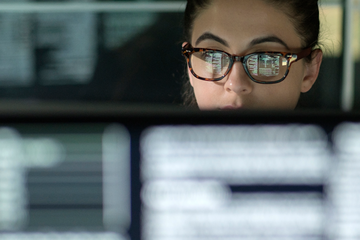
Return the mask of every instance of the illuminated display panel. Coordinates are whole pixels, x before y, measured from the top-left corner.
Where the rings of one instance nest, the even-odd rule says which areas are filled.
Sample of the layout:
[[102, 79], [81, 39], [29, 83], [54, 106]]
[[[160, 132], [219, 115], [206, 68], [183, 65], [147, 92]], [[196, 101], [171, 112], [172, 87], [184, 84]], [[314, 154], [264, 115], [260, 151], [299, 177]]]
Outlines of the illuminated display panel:
[[305, 115], [298, 117], [292, 115], [272, 117], [261, 115], [246, 115], [217, 117], [211, 116], [188, 115], [184, 112], [170, 118], [155, 113], [152, 117], [141, 115], [118, 119], [116, 125], [94, 117], [80, 123], [63, 122], [59, 123], [34, 123], [10, 124], [1, 124], [0, 137], [0, 239], [22, 240], [29, 239], [114, 239], [259, 239], [357, 239], [360, 233], [358, 229], [360, 209], [358, 202], [359, 164], [360, 123], [352, 118], [352, 123], [334, 117]]
[[360, 206], [358, 202], [359, 166], [360, 123], [343, 123], [336, 126], [331, 139], [319, 125], [299, 125], [295, 124], [269, 125], [213, 126], [166, 126], [150, 128], [144, 133], [141, 144], [142, 155], [141, 174], [144, 183], [141, 194], [143, 206], [142, 236], [144, 240], [171, 239], [331, 239], [355, 239], [360, 236], [359, 225]]
[[127, 239], [127, 232], [131, 224], [130, 195], [130, 145], [128, 131], [120, 125], [90, 124], [49, 124], [45, 125], [33, 124], [23, 124], [16, 127], [0, 127], [0, 239], [13, 240], [57, 239], [90, 240], [94, 239], [115, 240]]
[[142, 145], [142, 176], [144, 183], [142, 194], [144, 220], [143, 221], [143, 239], [201, 239], [205, 238], [218, 239], [289, 239], [322, 239], [324, 232], [325, 210], [324, 187], [330, 156], [326, 136], [322, 129], [312, 125], [262, 125], [244, 126], [196, 126], [158, 127], [148, 129], [143, 138]]

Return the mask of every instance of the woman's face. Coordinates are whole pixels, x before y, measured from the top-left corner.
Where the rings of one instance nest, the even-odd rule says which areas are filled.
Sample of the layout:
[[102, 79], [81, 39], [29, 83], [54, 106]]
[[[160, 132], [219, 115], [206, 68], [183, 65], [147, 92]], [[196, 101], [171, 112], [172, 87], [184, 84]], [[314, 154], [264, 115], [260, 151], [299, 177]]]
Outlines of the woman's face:
[[[289, 18], [280, 10], [276, 9], [262, 0], [213, 0], [209, 8], [202, 10], [194, 22], [191, 44], [193, 47], [218, 49], [234, 55], [242, 56], [253, 52], [270, 51], [295, 53], [301, 50], [302, 42]], [[292, 64], [289, 74], [284, 81], [274, 84], [261, 84], [251, 81], [245, 71], [241, 62], [234, 63], [231, 71], [225, 78], [217, 82], [200, 80], [196, 78], [189, 72], [190, 82], [194, 89], [195, 95], [199, 108], [203, 110], [212, 109], [294, 109], [298, 101], [301, 92], [306, 92], [311, 88], [317, 77], [321, 60], [321, 52], [314, 58], [320, 61], [317, 65], [305, 62], [305, 60], [301, 60]]]

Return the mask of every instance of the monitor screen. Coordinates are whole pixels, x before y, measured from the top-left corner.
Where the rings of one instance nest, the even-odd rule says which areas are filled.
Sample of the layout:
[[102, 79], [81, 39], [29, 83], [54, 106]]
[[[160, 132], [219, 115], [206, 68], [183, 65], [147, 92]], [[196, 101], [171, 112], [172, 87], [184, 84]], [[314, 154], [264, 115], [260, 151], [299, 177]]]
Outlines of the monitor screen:
[[0, 132], [0, 239], [24, 240], [31, 239], [109, 239], [113, 240], [126, 239], [152, 240], [209, 239], [297, 239], [301, 240], [330, 239], [357, 239], [360, 235], [358, 228], [360, 205], [357, 200], [359, 178], [357, 173], [360, 166], [358, 162], [360, 135], [360, 117], [355, 113], [273, 112], [198, 112], [177, 110], [170, 112], [136, 112], [99, 115], [93, 114], [43, 115], [9, 115], [2, 118]]

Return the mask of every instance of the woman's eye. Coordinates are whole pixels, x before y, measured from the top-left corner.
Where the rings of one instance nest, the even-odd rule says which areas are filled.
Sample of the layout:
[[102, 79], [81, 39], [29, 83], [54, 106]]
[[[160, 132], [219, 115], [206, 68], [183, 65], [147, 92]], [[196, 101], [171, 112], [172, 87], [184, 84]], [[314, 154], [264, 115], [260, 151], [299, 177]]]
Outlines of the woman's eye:
[[214, 53], [208, 52], [203, 52], [201, 55], [201, 59], [202, 59], [207, 62], [212, 62], [214, 57], [213, 54]]
[[204, 54], [203, 58], [207, 63], [215, 64], [219, 64], [217, 63], [221, 62], [222, 58], [222, 54], [221, 53], [211, 52], [209, 53], [205, 53], [205, 56]]
[[207, 56], [206, 62], [212, 65], [213, 71], [217, 72], [221, 71], [222, 67], [223, 63], [222, 65], [223, 54], [221, 53], [212, 53]]

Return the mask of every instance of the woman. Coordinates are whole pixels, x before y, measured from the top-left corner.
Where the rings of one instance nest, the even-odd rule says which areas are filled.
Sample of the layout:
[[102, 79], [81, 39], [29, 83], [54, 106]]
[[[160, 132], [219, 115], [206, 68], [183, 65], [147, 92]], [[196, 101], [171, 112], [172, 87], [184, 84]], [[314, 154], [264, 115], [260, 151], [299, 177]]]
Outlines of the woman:
[[189, 77], [184, 95], [187, 105], [196, 105], [202, 110], [225, 109], [292, 109], [296, 107], [300, 94], [310, 90], [317, 78], [323, 55], [321, 50], [317, 49], [319, 33], [319, 13], [317, 0], [188, 0], [184, 20], [185, 41], [183, 45], [183, 53], [187, 60]]

